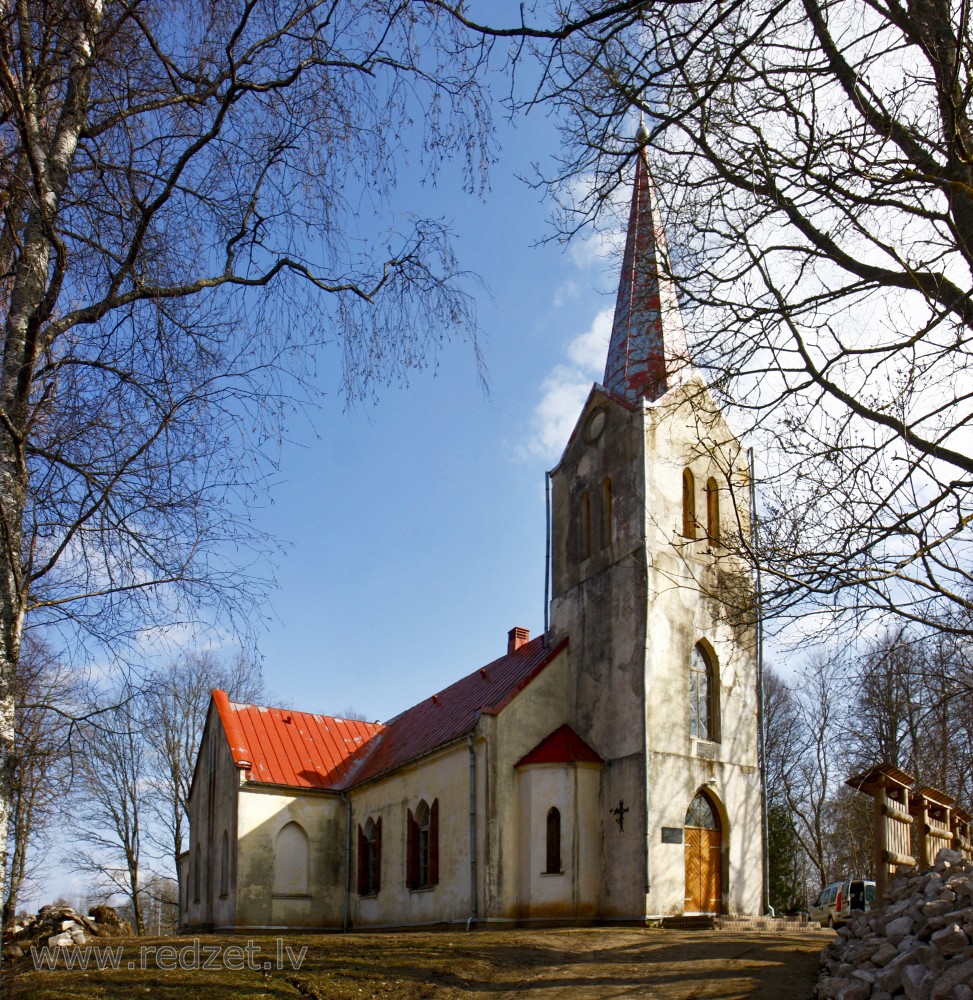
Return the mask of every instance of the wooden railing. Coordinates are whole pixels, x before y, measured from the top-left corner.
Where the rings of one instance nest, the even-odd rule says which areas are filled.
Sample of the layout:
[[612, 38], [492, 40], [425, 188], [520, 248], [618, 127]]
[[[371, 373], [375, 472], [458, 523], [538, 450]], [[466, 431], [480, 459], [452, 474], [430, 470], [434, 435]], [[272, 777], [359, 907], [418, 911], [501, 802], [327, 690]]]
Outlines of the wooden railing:
[[973, 861], [973, 818], [946, 793], [930, 786], [915, 787], [917, 779], [892, 765], [880, 764], [847, 780], [847, 785], [873, 797], [874, 867], [878, 897], [883, 897], [889, 877], [898, 866], [931, 866], [941, 848], [952, 848]]

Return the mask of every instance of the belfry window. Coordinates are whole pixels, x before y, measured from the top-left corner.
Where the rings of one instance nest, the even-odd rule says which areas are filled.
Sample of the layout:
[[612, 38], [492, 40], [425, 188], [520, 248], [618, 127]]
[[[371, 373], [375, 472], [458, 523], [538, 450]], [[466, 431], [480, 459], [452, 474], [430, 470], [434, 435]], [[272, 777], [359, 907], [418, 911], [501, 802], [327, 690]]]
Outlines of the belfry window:
[[580, 556], [582, 560], [589, 558], [591, 554], [592, 542], [591, 501], [590, 493], [586, 491], [581, 495], [580, 514]]
[[690, 735], [701, 740], [718, 741], [715, 673], [711, 655], [698, 643], [693, 649], [690, 660]]
[[601, 486], [601, 544], [603, 548], [611, 545], [613, 540], [612, 487], [611, 477], [605, 477]]
[[682, 520], [683, 524], [682, 533], [686, 538], [692, 539], [696, 538], [696, 511], [695, 488], [695, 479], [691, 470], [686, 467], [683, 472], [682, 495]]
[[710, 543], [719, 543], [721, 534], [720, 529], [720, 510], [718, 484], [714, 477], [709, 477], [706, 486], [707, 534]]
[[546, 825], [546, 865], [545, 874], [562, 874], [561, 859], [561, 817], [560, 812], [555, 806], [548, 811]]

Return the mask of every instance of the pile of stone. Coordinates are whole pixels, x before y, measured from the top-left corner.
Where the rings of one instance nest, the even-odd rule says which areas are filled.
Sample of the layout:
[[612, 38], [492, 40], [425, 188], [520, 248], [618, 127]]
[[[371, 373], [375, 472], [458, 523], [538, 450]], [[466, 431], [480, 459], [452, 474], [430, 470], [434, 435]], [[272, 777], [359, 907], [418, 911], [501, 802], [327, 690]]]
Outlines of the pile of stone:
[[131, 924], [120, 918], [116, 910], [109, 906], [95, 906], [90, 909], [88, 916], [83, 916], [69, 906], [56, 904], [43, 906], [35, 916], [30, 916], [3, 929], [3, 959], [18, 958], [29, 952], [31, 947], [69, 947], [88, 944], [92, 937], [104, 937], [127, 936], [132, 934]]
[[822, 973], [815, 992], [819, 1000], [891, 1000], [902, 996], [911, 1000], [973, 1000], [973, 863], [954, 850], [941, 850], [932, 869], [896, 877], [887, 888], [885, 906], [857, 915], [848, 925], [839, 927], [836, 939], [822, 951]]

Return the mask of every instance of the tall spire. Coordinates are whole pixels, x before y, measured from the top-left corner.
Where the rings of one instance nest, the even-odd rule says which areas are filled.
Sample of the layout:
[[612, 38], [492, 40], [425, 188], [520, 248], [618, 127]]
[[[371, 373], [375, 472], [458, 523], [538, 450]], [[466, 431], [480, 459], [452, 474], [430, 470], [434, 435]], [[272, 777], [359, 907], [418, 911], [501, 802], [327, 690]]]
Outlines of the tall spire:
[[604, 380], [605, 388], [635, 403], [643, 397], [653, 402], [686, 377], [691, 364], [675, 288], [669, 275], [668, 255], [655, 186], [650, 174], [645, 146], [648, 134], [643, 123], [636, 136], [639, 146], [628, 230]]

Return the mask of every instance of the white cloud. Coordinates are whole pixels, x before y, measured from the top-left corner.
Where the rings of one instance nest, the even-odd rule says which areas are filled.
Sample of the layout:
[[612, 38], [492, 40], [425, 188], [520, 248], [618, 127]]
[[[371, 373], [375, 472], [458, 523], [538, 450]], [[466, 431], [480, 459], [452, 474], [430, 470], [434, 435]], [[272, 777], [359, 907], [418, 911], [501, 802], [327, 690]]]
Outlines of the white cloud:
[[589, 328], [571, 341], [567, 349], [568, 363], [558, 364], [542, 382], [540, 398], [531, 418], [531, 432], [527, 442], [521, 450], [522, 457], [541, 458], [550, 463], [558, 459], [578, 418], [593, 382], [601, 379], [607, 354], [614, 309], [606, 307], [595, 316]]
[[572, 340], [568, 347], [568, 359], [582, 371], [594, 377], [600, 377], [604, 369], [611, 332], [614, 311], [613, 307], [606, 307], [596, 315], [589, 329]]
[[572, 301], [577, 299], [580, 294], [580, 289], [577, 282], [573, 279], [565, 279], [555, 290], [552, 301], [554, 307], [559, 308]]

